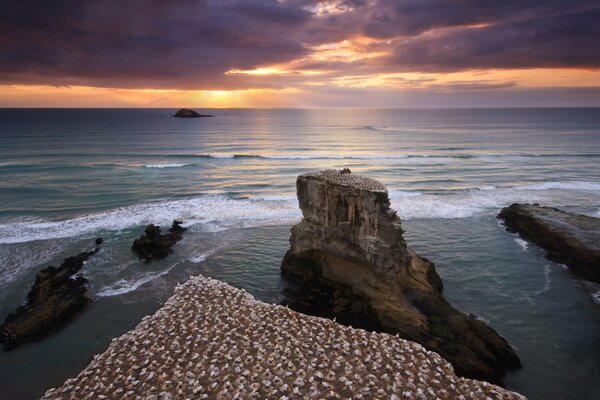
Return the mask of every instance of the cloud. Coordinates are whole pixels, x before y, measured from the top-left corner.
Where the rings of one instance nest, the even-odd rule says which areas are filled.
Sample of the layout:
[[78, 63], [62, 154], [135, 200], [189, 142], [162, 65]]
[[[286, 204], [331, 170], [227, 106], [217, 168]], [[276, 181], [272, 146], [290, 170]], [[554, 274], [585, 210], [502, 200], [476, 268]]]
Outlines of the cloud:
[[[533, 0], [525, 2], [518, 0], [350, 0], [328, 1], [296, 0], [132, 0], [125, 1], [95, 0], [68, 1], [4, 0], [0, 9], [0, 84], [82, 85], [95, 87], [212, 90], [267, 88], [273, 89], [331, 82], [347, 76], [409, 72], [442, 72], [478, 69], [531, 68], [600, 68], [600, 7], [593, 0]], [[278, 72], [270, 74], [227, 73], [231, 71], [252, 71], [260, 68]], [[476, 86], [472, 83], [462, 87], [468, 91]]]

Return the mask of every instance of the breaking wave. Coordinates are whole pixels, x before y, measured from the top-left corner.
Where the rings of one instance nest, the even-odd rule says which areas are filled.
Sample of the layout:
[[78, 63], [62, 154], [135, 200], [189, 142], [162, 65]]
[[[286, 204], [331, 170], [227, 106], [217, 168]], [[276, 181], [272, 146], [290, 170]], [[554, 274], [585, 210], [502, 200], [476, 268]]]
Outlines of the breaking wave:
[[[206, 194], [195, 198], [143, 203], [59, 221], [51, 220], [31, 219], [0, 224], [0, 244], [15, 243], [98, 234], [103, 231], [118, 231], [151, 223], [168, 224], [174, 219], [180, 219], [186, 222], [186, 226], [199, 226], [202, 230], [215, 232], [230, 228], [293, 224], [300, 219], [301, 215], [295, 195], [266, 195], [261, 197], [234, 199], [224, 194]], [[445, 193], [427, 193], [390, 189], [389, 194], [392, 206], [403, 219], [441, 219], [464, 218], [482, 214], [495, 214], [503, 207], [516, 202], [543, 202], [556, 205], [555, 190], [571, 190], [600, 191], [600, 182], [546, 182], [510, 188], [498, 188], [491, 186], [484, 186], [470, 190]]]

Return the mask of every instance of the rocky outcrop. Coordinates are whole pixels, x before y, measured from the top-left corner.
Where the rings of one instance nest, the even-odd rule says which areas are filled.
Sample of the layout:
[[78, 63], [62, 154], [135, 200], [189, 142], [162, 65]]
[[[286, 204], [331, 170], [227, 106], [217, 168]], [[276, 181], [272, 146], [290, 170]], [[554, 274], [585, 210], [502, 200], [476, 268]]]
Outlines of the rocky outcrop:
[[172, 247], [180, 240], [181, 240], [186, 229], [181, 226], [181, 221], [174, 220], [167, 234], [161, 234], [161, 227], [151, 224], [146, 227], [144, 235], [134, 241], [131, 249], [143, 261], [147, 262], [164, 258], [173, 252]]
[[284, 307], [258, 301], [246, 292], [218, 281], [198, 275], [176, 288], [174, 294], [159, 311], [145, 318], [132, 330], [113, 340], [104, 353], [97, 355], [79, 375], [48, 391], [42, 396], [42, 400], [59, 399], [278, 399], [466, 399], [525, 400], [523, 396], [488, 383], [457, 377], [449, 363], [436, 354], [428, 351], [418, 344], [390, 335], [346, 327], [329, 320], [301, 314]]
[[[520, 368], [519, 359], [507, 342], [484, 323], [453, 308], [442, 296], [442, 283], [432, 262], [418, 256], [405, 242], [400, 219], [390, 205], [386, 188], [377, 181], [350, 173], [330, 170], [300, 175], [297, 180], [297, 195], [303, 215], [303, 221], [292, 228], [291, 247], [281, 264], [282, 274], [300, 284], [301, 290], [294, 292], [310, 295], [303, 298], [287, 299], [290, 306], [312, 314], [315, 309], [318, 315], [338, 318], [338, 323], [350, 322], [359, 327], [365, 322], [365, 328], [399, 334], [439, 353], [452, 363], [458, 375], [499, 383], [506, 370]], [[331, 303], [314, 293], [334, 293]]]
[[573, 273], [582, 278], [593, 282], [600, 283], [600, 219], [588, 216], [569, 213], [558, 209], [537, 204], [520, 204], [516, 203], [501, 210], [498, 216], [503, 220], [508, 231], [518, 233], [525, 239], [530, 241], [545, 249], [550, 260], [567, 265]]
[[[0, 328], [0, 341], [3, 345], [5, 350], [10, 350], [25, 342], [38, 340], [61, 327], [89, 305], [93, 301], [85, 296], [87, 280], [81, 276], [76, 276], [83, 266], [84, 262], [100, 250], [98, 246], [93, 250], [66, 258], [59, 267], [50, 266], [40, 271], [36, 276], [36, 280], [29, 293], [27, 303], [8, 315]], [[97, 239], [96, 244], [102, 241]]]
[[181, 109], [172, 117], [183, 118], [192, 118], [209, 117], [213, 117], [213, 115], [206, 115], [200, 114], [193, 110], [187, 109]]

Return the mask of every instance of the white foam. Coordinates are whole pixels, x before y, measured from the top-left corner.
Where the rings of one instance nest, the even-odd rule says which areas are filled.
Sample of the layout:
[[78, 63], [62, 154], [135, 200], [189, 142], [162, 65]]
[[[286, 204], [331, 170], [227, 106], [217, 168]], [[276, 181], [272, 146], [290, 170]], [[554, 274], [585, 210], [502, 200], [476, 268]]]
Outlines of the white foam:
[[267, 196], [259, 196], [254, 199], [260, 200], [273, 201], [296, 201], [297, 197], [296, 195], [269, 195]]
[[521, 247], [523, 251], [526, 251], [528, 248], [528, 242], [518, 237], [515, 237], [514, 239], [517, 244]]
[[174, 168], [183, 167], [191, 164], [184, 164], [172, 163], [170, 164], [148, 164], [144, 166], [147, 168]]
[[105, 286], [96, 293], [96, 297], [107, 297], [120, 295], [134, 291], [143, 285], [156, 279], [168, 273], [172, 268], [172, 267], [159, 272], [143, 274], [131, 279], [121, 279], [110, 285]]
[[551, 268], [549, 264], [544, 265], [544, 285], [542, 289], [541, 290], [537, 292], [537, 294], [541, 294], [546, 292], [549, 291], [551, 282], [550, 274], [551, 272]]
[[493, 185], [486, 185], [479, 187], [478, 190], [485, 191], [489, 191], [497, 189], [497, 187]]
[[600, 182], [580, 181], [567, 181], [563, 182], [559, 181], [553, 181], [551, 182], [543, 182], [517, 187], [515, 189], [522, 190], [570, 190], [595, 191], [600, 191]]
[[194, 221], [199, 224], [210, 224], [220, 229], [226, 229], [232, 227], [249, 227], [293, 223], [302, 217], [296, 201], [274, 201], [243, 199], [235, 200], [223, 195], [205, 195], [196, 198], [139, 204], [61, 221], [25, 221], [0, 224], [0, 243], [19, 243], [31, 241], [89, 235], [99, 231], [116, 231], [151, 223], [164, 225], [169, 224], [175, 219], [186, 221]]
[[600, 304], [600, 289], [592, 294], [592, 298], [595, 303]]
[[392, 189], [394, 190], [388, 190], [388, 193], [391, 199], [392, 196], [397, 198], [402, 197], [417, 197], [423, 195], [423, 193], [419, 192], [414, 192], [408, 191], [398, 190]]
[[215, 248], [205, 252], [197, 256], [193, 257], [188, 260], [192, 262], [193, 263], [200, 263], [204, 261], [210, 256], [218, 251], [222, 246]]
[[284, 154], [280, 155], [260, 155], [256, 157], [267, 159], [282, 159], [299, 160], [322, 159], [338, 159], [361, 160], [392, 160], [405, 159], [409, 157], [406, 155], [366, 155], [346, 156], [342, 155], [320, 154], [297, 155], [293, 154]]

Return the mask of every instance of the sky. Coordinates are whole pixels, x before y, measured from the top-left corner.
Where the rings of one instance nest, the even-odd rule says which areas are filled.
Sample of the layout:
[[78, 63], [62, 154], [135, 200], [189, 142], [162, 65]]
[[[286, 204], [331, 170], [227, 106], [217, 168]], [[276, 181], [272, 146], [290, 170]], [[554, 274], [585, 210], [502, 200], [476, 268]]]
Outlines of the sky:
[[596, 0], [261, 0], [75, 0], [0, 0], [0, 107], [468, 107], [499, 107], [600, 106], [600, 3]]

